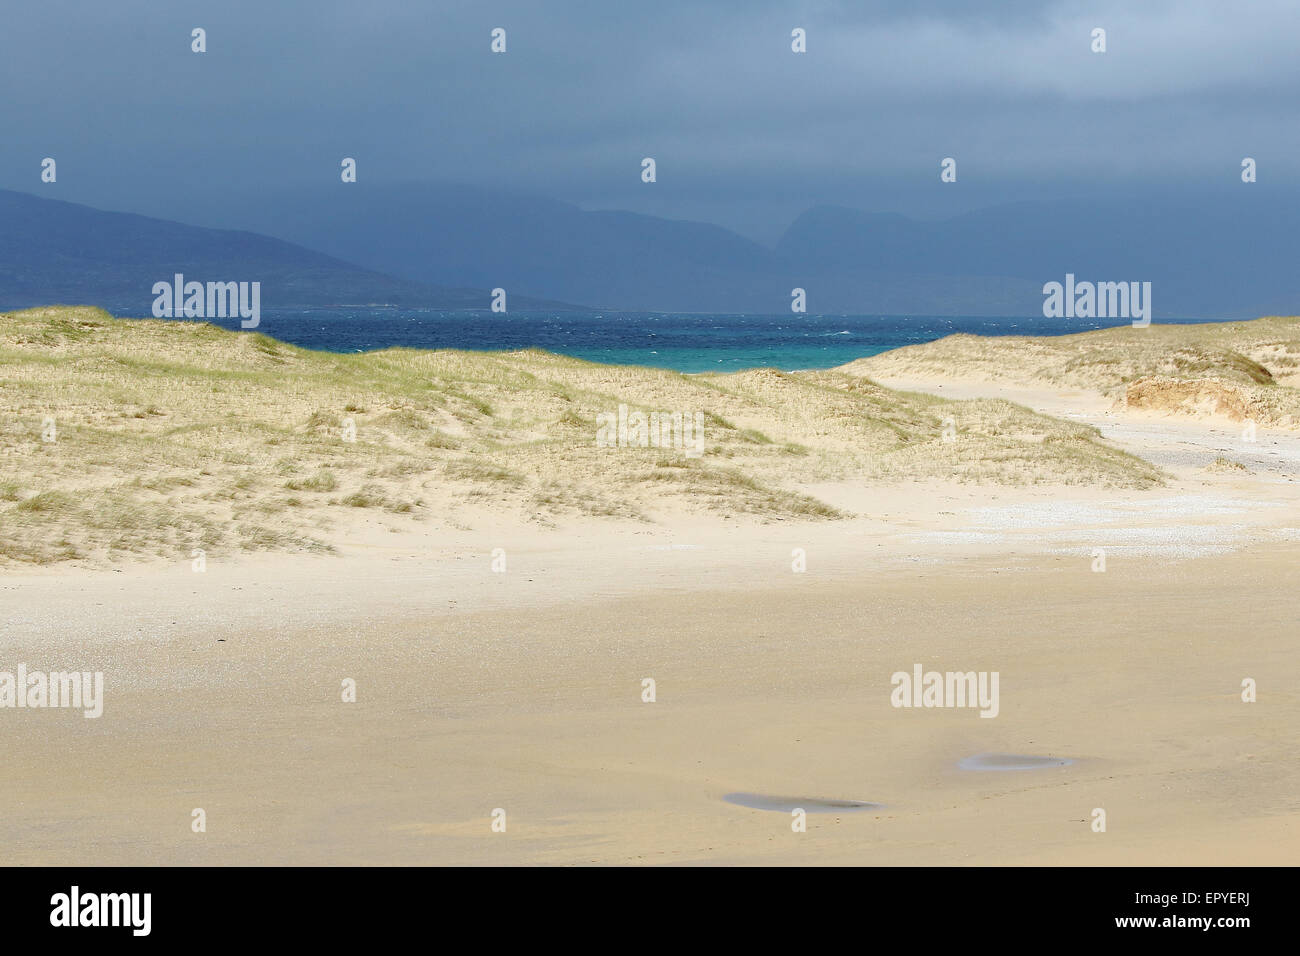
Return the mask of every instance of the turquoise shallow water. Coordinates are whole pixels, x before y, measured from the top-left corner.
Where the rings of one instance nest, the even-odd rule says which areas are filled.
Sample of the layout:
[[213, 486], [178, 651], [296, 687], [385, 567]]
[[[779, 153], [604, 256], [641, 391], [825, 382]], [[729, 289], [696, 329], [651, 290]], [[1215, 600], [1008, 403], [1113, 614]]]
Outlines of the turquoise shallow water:
[[[766, 366], [787, 370], [831, 367], [897, 347], [928, 341], [959, 332], [987, 335], [1055, 335], [1129, 323], [1125, 321], [1004, 317], [788, 315], [769, 316], [610, 312], [598, 314], [533, 312], [501, 314], [380, 308], [368, 309], [349, 308], [264, 312], [258, 332], [289, 343], [318, 350], [352, 352], [394, 347], [509, 350], [533, 347], [605, 363], [646, 365], [688, 372], [727, 371]], [[238, 329], [238, 319], [213, 320], [215, 324]], [[1164, 323], [1206, 320], [1158, 319]]]

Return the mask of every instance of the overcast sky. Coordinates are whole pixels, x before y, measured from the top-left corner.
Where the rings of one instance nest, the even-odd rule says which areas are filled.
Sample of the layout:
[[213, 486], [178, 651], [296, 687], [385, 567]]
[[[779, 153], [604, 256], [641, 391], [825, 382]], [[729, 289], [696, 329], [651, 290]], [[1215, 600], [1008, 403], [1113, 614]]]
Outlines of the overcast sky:
[[[1003, 199], [1101, 189], [1226, 188], [1238, 180], [1242, 156], [1258, 159], [1260, 183], [1295, 183], [1300, 174], [1300, 3], [1295, 0], [1071, 0], [780, 2], [761, 0], [553, 0], [522, 2], [407, 0], [16, 0], [5, 5], [0, 45], [0, 186], [102, 206], [196, 221], [233, 191], [260, 192], [337, 182], [341, 157], [353, 156], [367, 181], [456, 180], [530, 191], [581, 203], [717, 222], [770, 239], [799, 211], [818, 201], [931, 216]], [[939, 161], [949, 155], [958, 160], [958, 184], [939, 183]], [[57, 159], [59, 183], [42, 187], [39, 161]], [[657, 159], [658, 183], [640, 183], [640, 160]], [[493, 27], [507, 30], [507, 53], [488, 50]], [[206, 28], [208, 52], [190, 52], [192, 28]], [[807, 30], [807, 54], [790, 52], [794, 27]], [[1107, 53], [1090, 52], [1094, 27], [1107, 30]]]

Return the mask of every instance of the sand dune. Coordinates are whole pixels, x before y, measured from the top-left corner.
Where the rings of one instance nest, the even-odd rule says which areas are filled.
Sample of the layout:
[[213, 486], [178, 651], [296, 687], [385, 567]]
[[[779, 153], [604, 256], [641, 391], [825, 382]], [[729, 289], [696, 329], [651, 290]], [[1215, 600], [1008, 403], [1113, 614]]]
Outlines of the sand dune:
[[914, 345], [849, 363], [837, 371], [885, 382], [987, 383], [1023, 388], [1085, 391], [1101, 395], [1123, 407], [1159, 413], [1253, 421], [1260, 427], [1299, 429], [1300, 425], [1300, 318], [1274, 317], [1250, 321], [1103, 329], [1066, 336], [997, 336], [951, 335], [936, 342]]
[[[318, 353], [200, 323], [117, 320], [98, 310], [59, 308], [0, 315], [0, 563], [110, 562], [132, 555], [175, 559], [196, 549], [212, 552], [331, 550], [340, 528], [364, 513], [391, 523], [466, 524], [480, 511], [546, 524], [574, 515], [650, 523], [683, 513], [715, 513], [746, 520], [828, 520], [843, 513], [805, 489], [826, 482], [892, 482], [937, 479], [1012, 485], [1057, 483], [1141, 489], [1162, 483], [1161, 471], [1108, 445], [1089, 427], [1046, 417], [999, 399], [957, 401], [892, 391], [840, 371], [789, 374], [767, 369], [724, 375], [686, 375], [652, 369], [600, 365], [541, 352], [483, 353], [394, 349], [358, 355]], [[702, 455], [692, 457], [673, 431], [665, 447], [597, 447], [597, 418], [620, 410], [681, 414], [704, 423]]]

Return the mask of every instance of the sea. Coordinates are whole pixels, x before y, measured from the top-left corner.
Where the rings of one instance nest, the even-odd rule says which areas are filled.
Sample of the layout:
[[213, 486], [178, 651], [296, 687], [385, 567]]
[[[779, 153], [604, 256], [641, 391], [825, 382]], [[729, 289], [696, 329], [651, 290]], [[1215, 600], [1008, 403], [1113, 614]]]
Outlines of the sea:
[[[1128, 324], [1130, 320], [1065, 318], [782, 314], [778, 315], [707, 314], [605, 311], [600, 313], [443, 311], [381, 307], [263, 311], [257, 332], [306, 349], [350, 353], [400, 347], [426, 349], [507, 350], [535, 348], [603, 363], [653, 366], [685, 372], [734, 371], [758, 367], [796, 370], [828, 368], [899, 347], [931, 341], [957, 332], [981, 335], [1059, 335]], [[1160, 318], [1157, 324], [1185, 324], [1224, 320]], [[204, 320], [231, 329], [239, 329], [238, 318]]]

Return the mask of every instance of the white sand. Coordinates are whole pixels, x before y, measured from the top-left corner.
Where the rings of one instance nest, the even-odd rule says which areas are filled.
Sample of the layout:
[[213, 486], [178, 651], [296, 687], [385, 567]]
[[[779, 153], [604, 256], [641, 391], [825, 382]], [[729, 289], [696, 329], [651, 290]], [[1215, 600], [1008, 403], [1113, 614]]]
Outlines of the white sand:
[[[1300, 442], [1283, 434], [1243, 451], [1223, 426], [1146, 420], [1070, 395], [1040, 397], [1044, 411], [1082, 415], [1122, 446], [1172, 469], [1173, 485], [1145, 492], [1059, 488], [1013, 489], [952, 484], [809, 487], [820, 498], [864, 515], [851, 521], [751, 523], [695, 516], [652, 526], [584, 519], [549, 530], [477, 516], [466, 530], [364, 518], [345, 532], [339, 557], [210, 558], [206, 574], [154, 562], [105, 571], [55, 568], [0, 577], [0, 668], [103, 670], [107, 686], [104, 717], [91, 721], [67, 710], [3, 710], [7, 771], [0, 779], [0, 831], [10, 864], [282, 863], [928, 863], [1290, 864], [1300, 846], [1300, 770], [1293, 753], [1300, 722], [1300, 668], [1295, 647]], [[990, 721], [969, 710], [891, 708], [889, 675], [917, 663], [938, 670], [999, 670], [1002, 712]], [[723, 802], [735, 792], [879, 802], [883, 809], [810, 815], [807, 833], [792, 833], [788, 815]], [[984, 752], [1073, 757], [1069, 767], [1004, 773], [960, 771], [957, 761]], [[1220, 454], [1249, 465], [1243, 474], [1204, 470]], [[1245, 677], [1259, 681], [1258, 703], [1238, 699]], [[340, 701], [342, 679], [357, 680], [358, 703]], [[791, 549], [806, 549], [808, 572], [791, 572]], [[1107, 549], [1107, 573], [1092, 573], [1092, 548]], [[190, 832], [194, 807], [207, 811], [207, 833]], [[507, 572], [491, 571], [491, 548], [506, 549]], [[641, 703], [641, 680], [657, 681], [657, 702]], [[1106, 833], [1088, 827], [1094, 807], [1108, 812]], [[507, 833], [492, 833], [490, 813], [507, 810]]]

